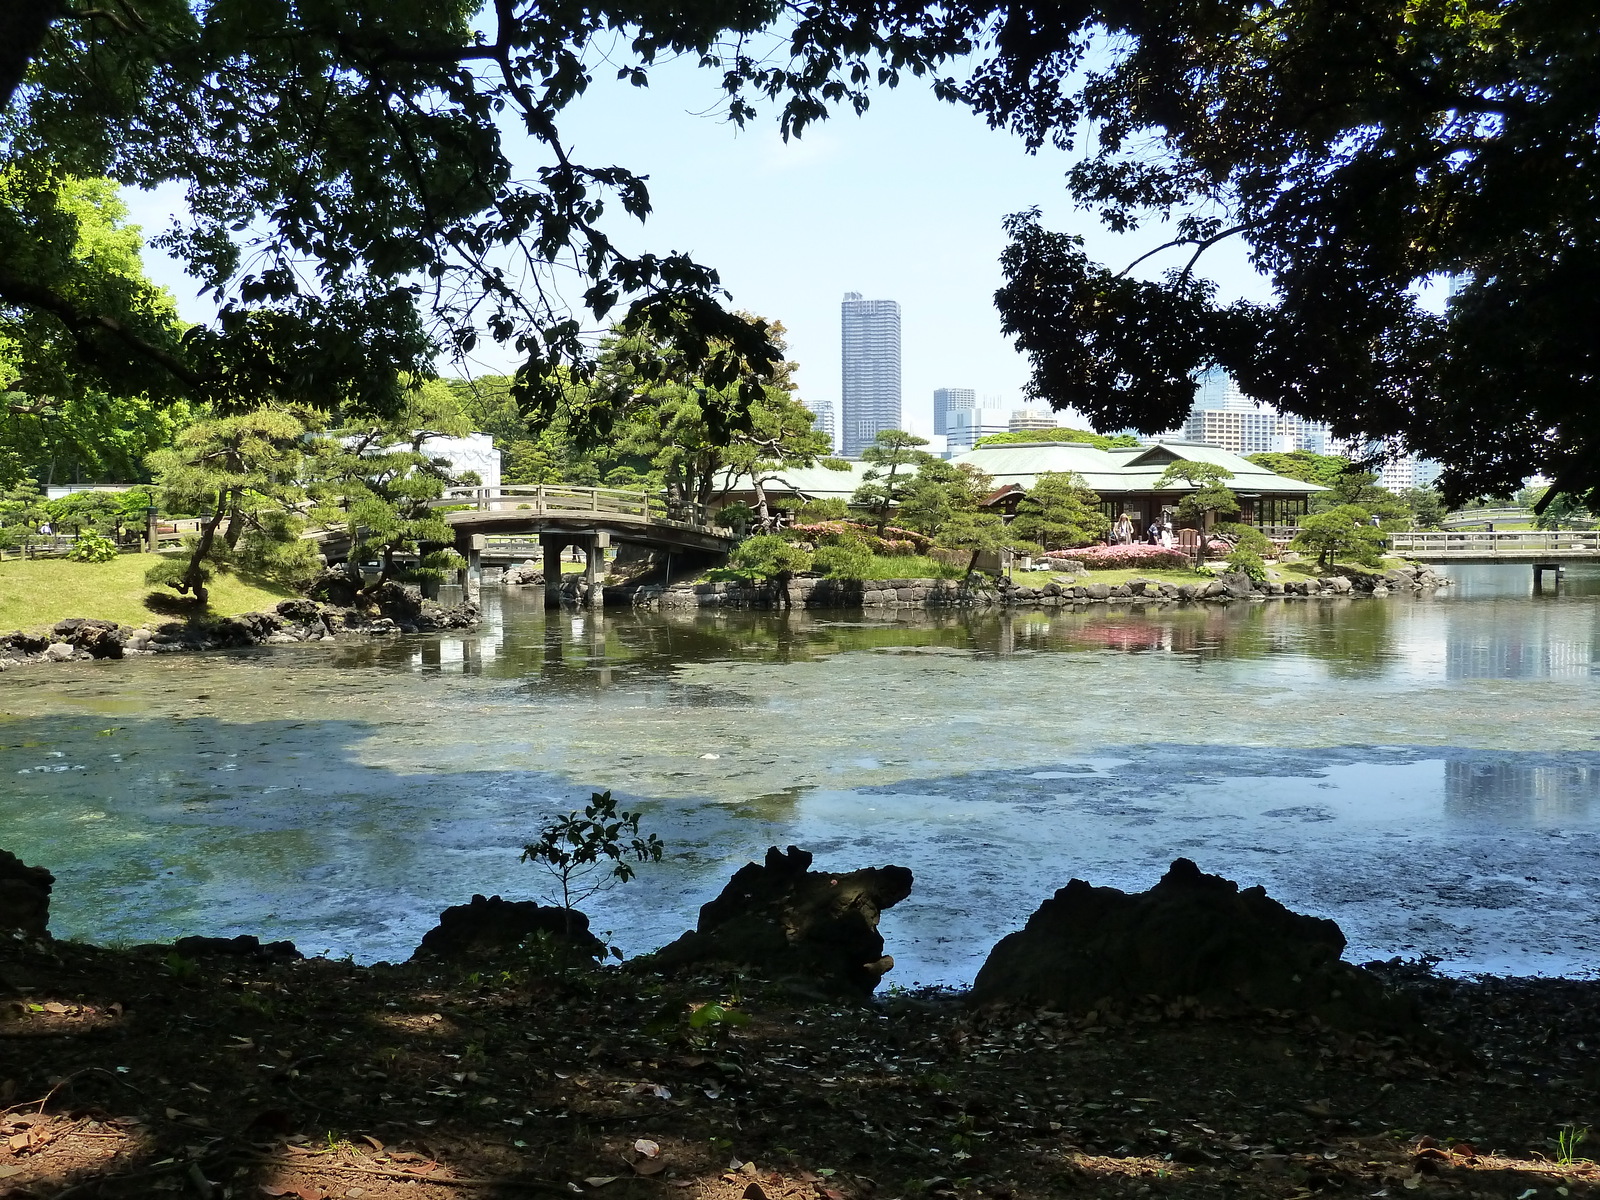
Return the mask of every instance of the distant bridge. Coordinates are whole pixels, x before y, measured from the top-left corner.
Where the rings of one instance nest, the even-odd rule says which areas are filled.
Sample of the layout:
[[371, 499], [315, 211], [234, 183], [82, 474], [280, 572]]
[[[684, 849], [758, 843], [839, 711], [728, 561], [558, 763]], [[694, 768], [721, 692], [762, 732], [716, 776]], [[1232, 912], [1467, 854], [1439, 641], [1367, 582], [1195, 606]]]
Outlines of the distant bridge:
[[[659, 495], [617, 489], [555, 485], [500, 486], [496, 487], [456, 487], [428, 504], [440, 510], [455, 536], [455, 546], [469, 562], [461, 580], [469, 596], [475, 591], [484, 556], [499, 557], [488, 540], [492, 535], [501, 546], [509, 535], [524, 559], [536, 548], [543, 555], [547, 603], [559, 605], [560, 553], [570, 546], [580, 546], [587, 552], [586, 585], [589, 602], [598, 604], [603, 549], [613, 544], [639, 545], [669, 552], [726, 553], [733, 547], [733, 532], [715, 524], [705, 506], [693, 503], [676, 504]], [[330, 563], [349, 557], [350, 533], [329, 530], [314, 534]]]
[[1600, 562], [1600, 531], [1444, 531], [1389, 534], [1387, 539], [1389, 550], [1395, 554], [1430, 563], [1492, 563], [1527, 564], [1532, 566], [1535, 590], [1541, 590], [1545, 573], [1549, 571], [1559, 587], [1561, 565], [1573, 562]]
[[1521, 563], [1579, 561], [1600, 561], [1600, 531], [1443, 531], [1387, 534], [1388, 546], [1394, 553], [1426, 562], [1504, 562]]

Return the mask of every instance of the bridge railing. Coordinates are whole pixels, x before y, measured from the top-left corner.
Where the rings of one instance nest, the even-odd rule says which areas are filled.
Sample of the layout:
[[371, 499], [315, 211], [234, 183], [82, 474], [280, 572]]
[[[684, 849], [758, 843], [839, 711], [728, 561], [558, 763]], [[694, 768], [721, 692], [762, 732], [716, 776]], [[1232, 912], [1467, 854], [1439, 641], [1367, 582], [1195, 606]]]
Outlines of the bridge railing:
[[709, 531], [715, 526], [706, 507], [695, 502], [670, 503], [662, 496], [621, 489], [559, 485], [506, 485], [498, 487], [460, 487], [447, 489], [443, 495], [428, 504], [434, 508], [468, 508], [488, 512], [524, 512], [530, 516], [620, 516], [642, 521], [655, 521]]
[[1387, 535], [1390, 550], [1402, 554], [1452, 554], [1492, 556], [1499, 553], [1524, 555], [1532, 551], [1546, 550], [1571, 553], [1600, 553], [1600, 531], [1468, 531], [1451, 531], [1395, 533]]

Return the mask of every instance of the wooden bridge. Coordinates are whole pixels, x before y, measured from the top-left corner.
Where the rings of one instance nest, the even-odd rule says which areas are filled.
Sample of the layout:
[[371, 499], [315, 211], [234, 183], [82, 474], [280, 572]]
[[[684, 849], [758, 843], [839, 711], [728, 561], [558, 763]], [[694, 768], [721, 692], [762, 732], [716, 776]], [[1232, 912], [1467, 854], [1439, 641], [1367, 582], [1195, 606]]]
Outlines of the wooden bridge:
[[[428, 505], [440, 511], [453, 532], [457, 549], [468, 560], [461, 581], [469, 597], [476, 593], [484, 557], [496, 555], [490, 537], [502, 546], [514, 537], [519, 551], [538, 549], [543, 557], [547, 604], [560, 604], [560, 554], [573, 545], [586, 551], [585, 589], [590, 604], [599, 604], [604, 549], [614, 544], [638, 545], [668, 552], [725, 553], [733, 547], [733, 532], [717, 525], [705, 507], [694, 503], [677, 504], [660, 495], [617, 489], [555, 485], [451, 488]], [[340, 561], [351, 553], [348, 532], [325, 531], [316, 535], [329, 562]]]
[[1533, 563], [1583, 561], [1600, 562], [1600, 531], [1441, 531], [1431, 532], [1393, 533], [1386, 536], [1392, 553], [1426, 562], [1486, 562]]

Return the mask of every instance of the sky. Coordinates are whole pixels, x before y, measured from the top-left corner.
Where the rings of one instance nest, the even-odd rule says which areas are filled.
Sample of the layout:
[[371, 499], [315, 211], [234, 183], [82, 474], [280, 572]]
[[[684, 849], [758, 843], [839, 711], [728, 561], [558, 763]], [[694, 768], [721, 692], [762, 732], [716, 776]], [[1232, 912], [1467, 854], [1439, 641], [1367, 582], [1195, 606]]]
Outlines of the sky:
[[[587, 94], [566, 111], [562, 126], [577, 160], [588, 165], [618, 164], [648, 176], [655, 210], [643, 227], [614, 208], [609, 231], [627, 249], [681, 250], [718, 269], [734, 306], [784, 323], [801, 397], [837, 406], [840, 392], [840, 302], [846, 290], [901, 303], [904, 425], [926, 436], [932, 434], [932, 390], [942, 387], [974, 388], [983, 402], [1008, 410], [1023, 407], [1029, 364], [1001, 332], [992, 296], [1001, 282], [1002, 220], [1008, 213], [1039, 206], [1047, 227], [1084, 234], [1090, 253], [1118, 269], [1161, 240], [1156, 229], [1116, 238], [1067, 201], [1062, 178], [1070, 157], [1054, 149], [1028, 156], [1020, 140], [933, 96], [928, 84], [910, 78], [895, 91], [879, 91], [865, 116], [838, 115], [785, 144], [772, 119], [738, 130], [713, 111], [719, 96], [715, 74], [680, 62], [656, 69], [646, 90], [618, 82], [602, 66]], [[1265, 299], [1268, 289], [1235, 246], [1209, 251], [1200, 268], [1218, 282], [1221, 296]], [[179, 268], [152, 249], [146, 253], [151, 276], [175, 293], [185, 318], [204, 321], [211, 311]], [[181, 190], [127, 195], [132, 217], [152, 237], [182, 208]], [[531, 175], [537, 151], [512, 137], [511, 157]], [[507, 371], [512, 360], [480, 353], [474, 371]], [[1156, 274], [1178, 261], [1179, 250], [1147, 263], [1140, 273]], [[441, 361], [442, 374], [459, 374], [459, 367]]]

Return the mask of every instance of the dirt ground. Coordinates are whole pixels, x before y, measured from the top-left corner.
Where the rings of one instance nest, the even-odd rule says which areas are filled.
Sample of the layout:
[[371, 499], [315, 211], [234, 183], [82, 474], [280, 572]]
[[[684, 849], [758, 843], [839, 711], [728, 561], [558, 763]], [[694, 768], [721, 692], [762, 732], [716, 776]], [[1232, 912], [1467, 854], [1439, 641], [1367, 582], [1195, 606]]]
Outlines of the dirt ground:
[[0, 950], [0, 1197], [358, 1197], [375, 1200], [590, 1194], [598, 1200], [884, 1200], [1176, 1195], [1304, 1200], [1313, 1195], [1544, 1198], [1600, 1196], [1600, 1176], [1581, 1134], [1600, 1118], [1600, 983], [1545, 980], [1451, 981], [1396, 964], [1387, 973], [1419, 998], [1433, 1033], [1408, 1041], [1351, 1037], [1279, 1013], [1224, 1022], [1182, 1009], [1069, 1017], [1031, 1011], [971, 1013], [952, 995], [889, 994], [870, 1007], [832, 1004], [732, 976], [670, 981], [613, 968], [560, 969], [528, 960], [472, 969], [249, 960], [51, 943]]

